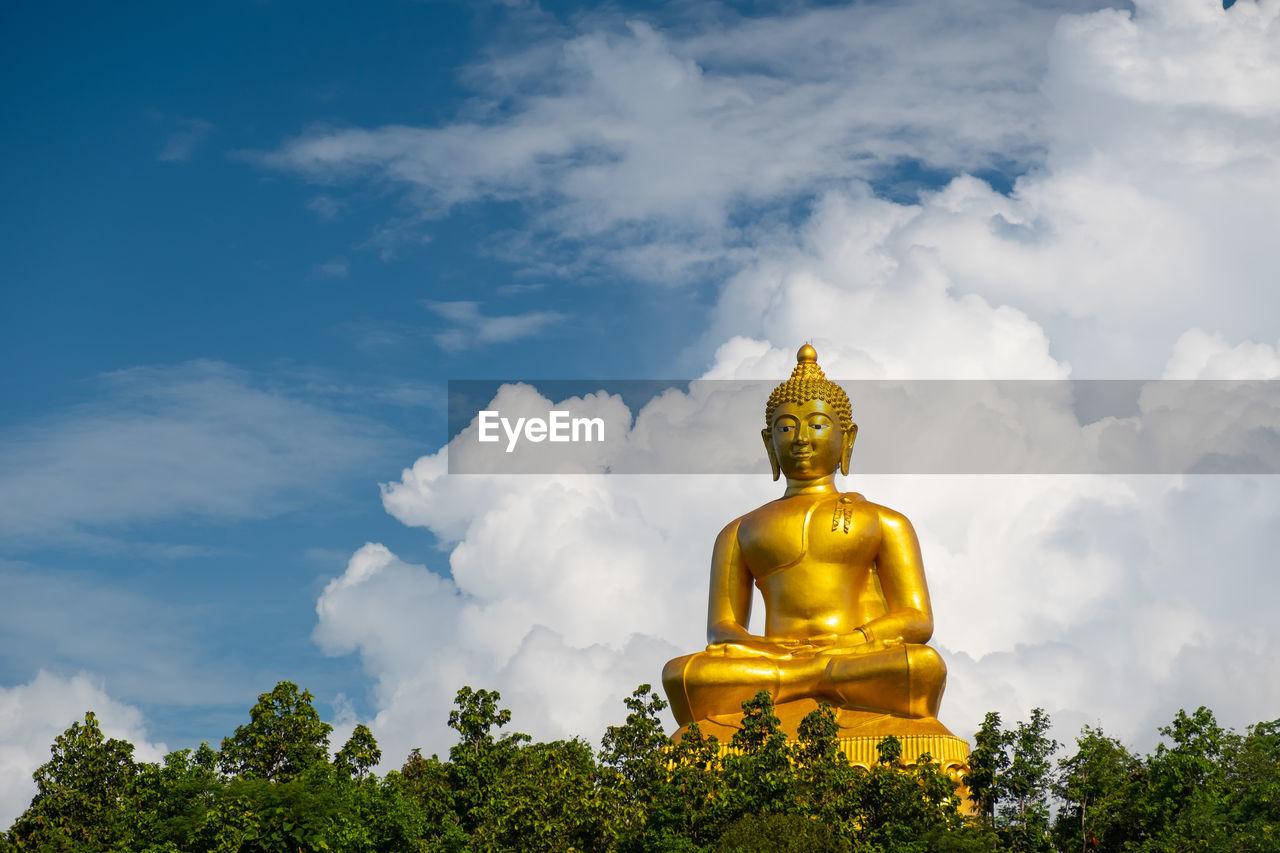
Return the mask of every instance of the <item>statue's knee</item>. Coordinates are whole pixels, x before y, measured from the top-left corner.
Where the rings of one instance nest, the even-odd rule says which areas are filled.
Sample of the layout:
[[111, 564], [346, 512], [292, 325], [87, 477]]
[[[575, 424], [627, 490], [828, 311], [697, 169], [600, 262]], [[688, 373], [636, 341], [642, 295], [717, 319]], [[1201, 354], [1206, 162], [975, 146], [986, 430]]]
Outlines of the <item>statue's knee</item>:
[[908, 649], [908, 660], [912, 681], [917, 683], [942, 685], [946, 682], [947, 668], [945, 662], [939, 653], [931, 647], [923, 645], [910, 645]]
[[667, 662], [663, 669], [662, 676], [662, 682], [669, 692], [671, 687], [680, 687], [684, 685], [689, 663], [698, 655], [696, 653], [678, 657]]

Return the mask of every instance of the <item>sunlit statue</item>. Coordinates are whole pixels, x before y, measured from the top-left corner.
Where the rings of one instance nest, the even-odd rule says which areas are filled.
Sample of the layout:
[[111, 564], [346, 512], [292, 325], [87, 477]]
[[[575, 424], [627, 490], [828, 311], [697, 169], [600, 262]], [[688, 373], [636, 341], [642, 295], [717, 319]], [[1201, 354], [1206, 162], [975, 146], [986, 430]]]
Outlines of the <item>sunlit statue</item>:
[[[785, 475], [787, 486], [783, 496], [730, 522], [717, 537], [712, 557], [706, 650], [671, 660], [663, 670], [664, 687], [682, 732], [694, 720], [705, 734], [727, 737], [740, 725], [742, 702], [763, 689], [771, 694], [784, 729], [794, 737], [799, 721], [822, 701], [836, 709], [841, 737], [866, 739], [869, 744], [886, 735], [944, 737], [955, 742], [960, 756], [968, 750], [936, 719], [946, 680], [946, 667], [940, 655], [926, 644], [933, 632], [933, 615], [917, 536], [906, 516], [836, 487], [835, 471], [847, 474], [857, 428], [846, 392], [823, 375], [813, 346], [803, 346], [791, 377], [774, 390], [767, 403], [762, 435], [775, 480]], [[754, 586], [760, 590], [765, 610], [763, 636], [748, 631]]]

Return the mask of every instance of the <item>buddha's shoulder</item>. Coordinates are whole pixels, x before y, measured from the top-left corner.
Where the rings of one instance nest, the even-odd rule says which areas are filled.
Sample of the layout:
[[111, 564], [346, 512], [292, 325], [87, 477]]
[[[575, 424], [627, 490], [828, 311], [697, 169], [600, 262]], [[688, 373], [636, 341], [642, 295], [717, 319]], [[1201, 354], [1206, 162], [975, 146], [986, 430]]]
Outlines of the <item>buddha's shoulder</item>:
[[725, 526], [720, 534], [722, 538], [736, 536], [740, 533], [748, 534], [754, 529], [762, 525], [776, 524], [776, 520], [786, 511], [780, 500], [764, 504], [734, 519]]
[[867, 513], [875, 515], [882, 525], [895, 528], [910, 528], [911, 524], [907, 517], [901, 512], [886, 506], [866, 500], [859, 495]]

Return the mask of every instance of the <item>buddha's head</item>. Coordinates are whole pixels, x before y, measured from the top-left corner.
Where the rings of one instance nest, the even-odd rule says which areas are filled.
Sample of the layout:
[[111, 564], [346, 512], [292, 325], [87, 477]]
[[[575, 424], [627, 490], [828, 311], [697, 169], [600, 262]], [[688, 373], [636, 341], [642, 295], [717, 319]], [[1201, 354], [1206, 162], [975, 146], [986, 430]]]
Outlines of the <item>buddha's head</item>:
[[816, 350], [807, 343], [797, 353], [797, 364], [789, 379], [776, 387], [770, 395], [765, 412], [766, 425], [762, 435], [775, 480], [784, 475], [790, 480], [809, 480], [824, 477], [839, 469], [847, 476], [852, 449], [858, 426], [853, 424], [848, 396], [840, 386], [828, 380], [817, 362]]

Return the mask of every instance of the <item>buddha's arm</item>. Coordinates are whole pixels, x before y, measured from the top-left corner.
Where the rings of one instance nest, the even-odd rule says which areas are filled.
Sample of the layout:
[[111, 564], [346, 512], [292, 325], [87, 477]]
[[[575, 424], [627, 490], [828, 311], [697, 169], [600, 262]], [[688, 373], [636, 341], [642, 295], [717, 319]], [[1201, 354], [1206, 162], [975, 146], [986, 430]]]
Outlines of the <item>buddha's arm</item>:
[[880, 508], [881, 543], [876, 558], [876, 568], [886, 603], [886, 613], [863, 626], [868, 639], [900, 639], [908, 643], [926, 643], [933, 633], [933, 618], [919, 543], [914, 529], [906, 517], [894, 511]]
[[752, 578], [743, 558], [737, 537], [739, 521], [735, 520], [725, 527], [716, 539], [712, 558], [708, 614], [708, 643], [715, 644], [757, 639], [747, 629], [752, 603]]

